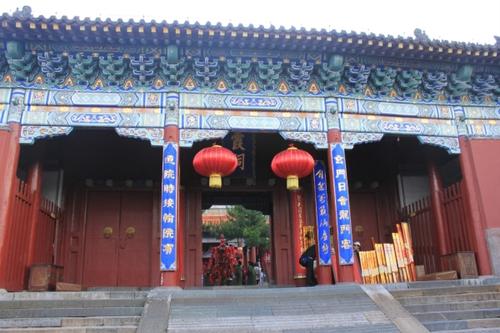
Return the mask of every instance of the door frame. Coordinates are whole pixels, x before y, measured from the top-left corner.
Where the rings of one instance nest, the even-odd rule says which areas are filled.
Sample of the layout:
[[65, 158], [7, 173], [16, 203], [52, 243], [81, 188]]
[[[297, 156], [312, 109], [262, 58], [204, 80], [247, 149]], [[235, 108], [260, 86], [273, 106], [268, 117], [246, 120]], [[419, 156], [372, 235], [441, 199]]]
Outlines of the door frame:
[[[243, 186], [225, 187], [222, 191], [231, 192], [248, 192], [252, 193], [267, 192], [270, 196], [272, 206], [270, 230], [270, 235], [272, 259], [271, 266], [273, 271], [272, 274], [277, 285], [294, 285], [292, 266], [293, 262], [291, 224], [289, 212], [289, 196], [283, 184], [277, 184], [274, 186], [253, 186], [250, 188]], [[201, 211], [203, 196], [212, 192], [218, 192], [205, 187], [195, 186], [185, 187], [185, 192], [186, 198], [183, 209], [185, 209], [185, 221], [182, 221], [185, 227], [183, 236], [184, 244], [183, 253], [186, 260], [183, 264], [183, 273], [187, 274], [188, 271], [202, 274], [202, 230]], [[185, 288], [193, 288], [200, 287], [201, 280], [196, 277], [192, 278], [185, 277]], [[195, 251], [199, 258], [193, 263], [194, 267], [188, 268], [189, 251]], [[280, 266], [277, 259], [280, 252], [287, 252], [284, 257], [288, 257], [287, 263]], [[190, 231], [194, 236], [190, 237], [196, 239], [196, 246], [188, 248]], [[198, 239], [194, 235], [194, 233], [199, 234]], [[193, 285], [189, 284], [191, 281], [195, 281]], [[276, 200], [277, 196], [282, 199]]]
[[160, 240], [159, 219], [159, 212], [160, 190], [154, 187], [150, 188], [138, 188], [116, 187], [112, 188], [106, 187], [86, 187], [82, 186], [74, 191], [77, 192], [84, 193], [84, 199], [80, 204], [81, 213], [77, 222], [79, 224], [81, 244], [79, 248], [78, 270], [77, 274], [78, 282], [82, 285], [85, 266], [85, 251], [87, 243], [87, 239], [86, 235], [87, 227], [88, 197], [88, 192], [151, 192], [152, 200], [152, 210], [151, 233], [150, 238], [152, 246], [151, 245], [149, 254], [151, 257], [150, 266], [150, 286], [152, 287], [159, 286], [160, 282], [159, 261]]

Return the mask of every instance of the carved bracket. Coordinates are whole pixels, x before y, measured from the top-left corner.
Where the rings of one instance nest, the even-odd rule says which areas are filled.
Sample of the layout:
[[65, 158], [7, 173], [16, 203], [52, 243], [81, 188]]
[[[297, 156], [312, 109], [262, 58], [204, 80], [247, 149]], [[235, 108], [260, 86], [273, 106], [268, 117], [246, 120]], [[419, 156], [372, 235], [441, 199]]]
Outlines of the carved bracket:
[[164, 130], [161, 128], [115, 128], [117, 134], [124, 137], [136, 138], [144, 140], [150, 141], [151, 145], [156, 146], [163, 146]]
[[215, 130], [193, 129], [180, 129], [180, 147], [192, 147], [193, 143], [199, 141], [209, 140], [214, 139], [222, 139], [228, 134], [229, 130]]
[[58, 136], [64, 135], [68, 135], [73, 129], [73, 127], [49, 126], [22, 126], [21, 130], [20, 139], [20, 143], [25, 144], [33, 144], [37, 139]]
[[345, 149], [353, 149], [355, 144], [360, 144], [372, 142], [376, 142], [380, 141], [383, 137], [384, 133], [367, 133], [347, 132], [341, 132], [342, 142]]
[[454, 137], [449, 137], [427, 136], [417, 136], [418, 139], [420, 143], [424, 144], [428, 144], [440, 147], [446, 149], [449, 154], [460, 154], [461, 150], [460, 149], [459, 142], [458, 138]]
[[315, 148], [320, 149], [327, 149], [328, 147], [327, 134], [324, 132], [296, 132], [280, 131], [279, 134], [286, 140], [305, 142], [314, 144]]

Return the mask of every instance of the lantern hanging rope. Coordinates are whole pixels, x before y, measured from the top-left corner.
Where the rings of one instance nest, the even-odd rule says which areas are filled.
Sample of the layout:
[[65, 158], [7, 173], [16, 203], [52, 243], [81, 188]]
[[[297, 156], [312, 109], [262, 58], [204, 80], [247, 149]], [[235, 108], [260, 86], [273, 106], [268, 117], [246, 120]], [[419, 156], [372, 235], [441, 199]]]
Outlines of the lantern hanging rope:
[[307, 152], [290, 145], [289, 148], [275, 155], [272, 161], [271, 166], [274, 173], [279, 177], [287, 179], [287, 190], [299, 190], [299, 179], [308, 175], [312, 172], [314, 165], [314, 158]]
[[196, 172], [204, 176], [209, 177], [209, 187], [214, 188], [222, 188], [222, 182], [221, 177], [231, 174], [236, 168], [238, 163], [236, 155], [230, 150], [219, 145], [214, 144], [213, 146], [202, 149], [196, 154], [193, 160], [193, 166]]

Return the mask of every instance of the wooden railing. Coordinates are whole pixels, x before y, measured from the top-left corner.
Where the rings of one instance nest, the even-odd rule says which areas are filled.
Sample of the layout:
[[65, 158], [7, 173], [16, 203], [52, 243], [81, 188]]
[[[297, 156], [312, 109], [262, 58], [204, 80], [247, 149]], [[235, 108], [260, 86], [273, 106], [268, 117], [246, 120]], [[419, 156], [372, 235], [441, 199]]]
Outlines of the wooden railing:
[[[426, 197], [418, 201], [407, 206], [402, 209], [402, 218], [410, 222], [413, 238], [415, 257], [415, 261], [417, 265], [424, 265], [426, 273], [431, 273], [439, 270], [440, 260], [437, 250], [437, 234], [431, 207], [430, 197]], [[473, 251], [471, 240], [471, 233], [468, 231], [466, 221], [466, 207], [463, 195], [463, 183], [460, 181], [444, 189], [441, 199], [441, 203], [443, 206], [444, 214], [447, 245], [447, 253], [454, 253], [460, 251]]]
[[6, 240], [5, 249], [7, 249], [5, 258], [6, 262], [5, 266], [6, 288], [8, 290], [18, 290], [22, 289], [27, 278], [27, 267], [29, 255], [29, 249], [31, 229], [32, 209], [34, 194], [30, 189], [28, 184], [16, 178], [16, 193], [14, 199], [11, 219], [13, 223], [10, 223], [10, 228], [8, 231], [8, 236]]
[[6, 288], [10, 291], [22, 290], [26, 286], [30, 265], [36, 263], [50, 264], [53, 262], [55, 231], [58, 220], [62, 215], [60, 209], [53, 203], [46, 199], [41, 198], [39, 209], [35, 210], [35, 192], [31, 191], [30, 185], [22, 180], [16, 179], [16, 192], [12, 204], [12, 213], [10, 226], [5, 246], [6, 254], [4, 258], [6, 261], [6, 272], [4, 272], [6, 280]]
[[466, 224], [466, 213], [462, 188], [463, 182], [459, 182], [445, 188], [443, 195], [443, 202], [445, 214], [445, 218], [447, 223], [447, 228], [449, 232], [448, 238], [449, 250], [450, 253], [454, 253], [460, 251], [471, 251], [472, 249], [471, 242], [469, 237], [470, 233], [468, 231]]
[[403, 213], [404, 219], [409, 221], [413, 240], [415, 263], [418, 265], [424, 265], [427, 273], [436, 272], [438, 268], [438, 262], [436, 254], [437, 250], [435, 236], [430, 199], [430, 197], [425, 197], [403, 208]]

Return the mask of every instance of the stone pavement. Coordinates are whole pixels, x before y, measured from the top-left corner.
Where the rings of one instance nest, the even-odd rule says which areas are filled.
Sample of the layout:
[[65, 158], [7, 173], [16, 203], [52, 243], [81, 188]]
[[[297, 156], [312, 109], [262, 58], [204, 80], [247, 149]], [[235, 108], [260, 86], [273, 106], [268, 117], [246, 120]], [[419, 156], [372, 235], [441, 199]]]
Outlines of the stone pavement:
[[188, 332], [284, 332], [290, 333], [309, 332], [344, 332], [348, 333], [381, 332], [400, 332], [397, 328], [358, 285], [337, 285], [335, 286], [320, 286], [305, 288], [267, 288], [235, 289], [187, 290], [172, 293], [168, 331], [173, 333]]

